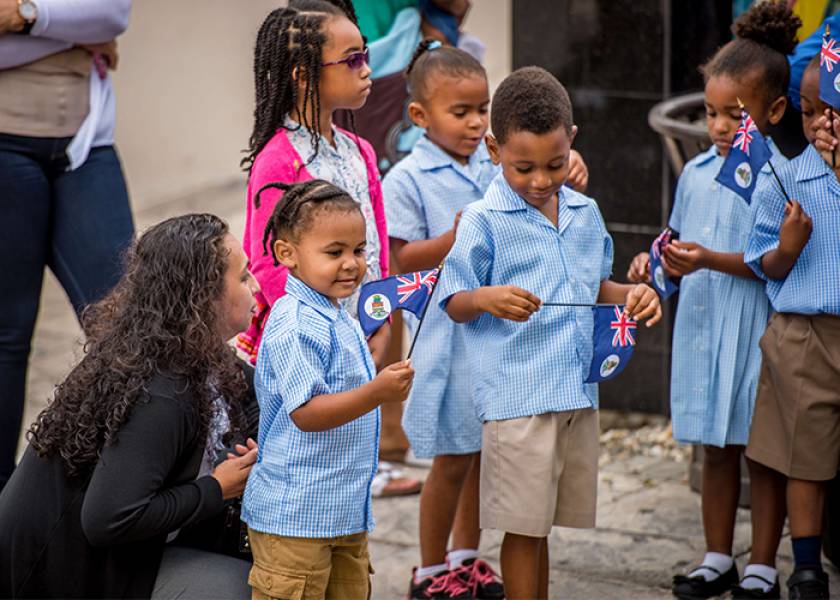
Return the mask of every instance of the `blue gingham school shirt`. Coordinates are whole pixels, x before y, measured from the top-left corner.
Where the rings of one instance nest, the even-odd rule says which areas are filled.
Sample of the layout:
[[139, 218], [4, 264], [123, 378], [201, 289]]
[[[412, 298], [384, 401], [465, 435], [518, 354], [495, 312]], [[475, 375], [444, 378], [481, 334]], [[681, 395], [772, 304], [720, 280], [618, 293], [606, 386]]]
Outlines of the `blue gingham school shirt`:
[[766, 290], [774, 309], [779, 312], [840, 315], [840, 183], [830, 168], [810, 144], [804, 152], [789, 162], [787, 166], [776, 170], [789, 195], [798, 201], [813, 221], [813, 229], [810, 238], [789, 274], [782, 280], [769, 279], [762, 271], [760, 262], [763, 255], [778, 247], [780, 227], [784, 217], [785, 199], [776, 181], [769, 178], [759, 183], [753, 196], [755, 223], [748, 241], [745, 261], [761, 277], [767, 281]]
[[378, 408], [342, 426], [322, 432], [302, 432], [288, 415], [315, 396], [352, 390], [372, 380], [375, 368], [360, 327], [347, 313], [291, 275], [286, 286], [287, 294], [275, 303], [266, 326], [255, 374], [255, 388], [261, 411], [258, 440], [259, 446], [258, 459], [249, 476], [243, 500], [242, 519], [254, 530], [281, 536], [324, 538], [370, 531], [374, 523], [371, 511], [371, 482], [376, 470], [379, 440], [380, 416]]
[[[761, 356], [758, 344], [768, 322], [770, 307], [765, 295], [763, 282], [702, 268], [682, 278], [672, 344], [671, 403], [673, 434], [676, 441], [720, 446], [747, 443], [754, 406]], [[680, 176], [669, 226], [679, 232], [681, 241], [695, 242], [713, 251], [729, 253], [743, 253], [752, 224], [752, 209], [738, 194], [714, 181], [724, 161], [713, 146], [689, 162]], [[770, 140], [772, 162], [777, 169], [787, 162]], [[759, 182], [772, 178], [769, 166], [765, 165], [758, 175]]]
[[[545, 302], [596, 303], [601, 281], [609, 278], [613, 256], [613, 245], [595, 201], [564, 186], [558, 194], [558, 227], [515, 193], [500, 173], [492, 182], [483, 200], [468, 207], [461, 220], [453, 249], [447, 258], [438, 299], [443, 306], [453, 294], [486, 286], [515, 285], [533, 293]], [[597, 406], [597, 385], [584, 383], [591, 359], [593, 320], [590, 308], [544, 306], [525, 323], [496, 318], [486, 313], [463, 325], [470, 354], [471, 380], [479, 415], [482, 421], [507, 419]]]

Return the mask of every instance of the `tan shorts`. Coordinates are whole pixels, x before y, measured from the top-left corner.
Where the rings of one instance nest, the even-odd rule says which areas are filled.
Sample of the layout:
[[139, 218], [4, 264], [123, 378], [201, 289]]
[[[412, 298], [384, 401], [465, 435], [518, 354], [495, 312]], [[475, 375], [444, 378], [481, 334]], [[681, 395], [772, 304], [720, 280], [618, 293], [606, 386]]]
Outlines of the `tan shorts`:
[[252, 589], [252, 600], [298, 600], [333, 599], [364, 600], [370, 597], [370, 576], [373, 572], [370, 562], [367, 532], [332, 538], [297, 538], [277, 536], [256, 531], [249, 528], [249, 539], [254, 561], [248, 581]]
[[595, 526], [598, 463], [599, 421], [597, 410], [587, 409], [543, 414], [508, 420], [485, 422], [483, 426], [480, 491], [480, 524], [482, 529], [495, 529], [526, 536], [546, 537], [554, 525], [567, 527], [590, 528]]
[[772, 318], [760, 343], [763, 358], [753, 419], [746, 453], [749, 458], [792, 478], [813, 481], [829, 480], [836, 476], [840, 459], [840, 317], [828, 315], [806, 315], [777, 313]]

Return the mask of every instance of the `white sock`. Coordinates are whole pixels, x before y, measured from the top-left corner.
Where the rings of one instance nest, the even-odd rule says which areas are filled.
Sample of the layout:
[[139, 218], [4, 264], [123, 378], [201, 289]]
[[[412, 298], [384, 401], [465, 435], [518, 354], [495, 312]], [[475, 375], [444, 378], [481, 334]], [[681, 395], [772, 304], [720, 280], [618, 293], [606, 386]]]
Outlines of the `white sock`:
[[450, 569], [455, 569], [462, 566], [465, 561], [477, 558], [478, 556], [478, 551], [474, 549], [457, 549], [449, 552], [446, 556], [447, 563]]
[[[745, 569], [744, 574], [739, 585], [745, 589], [759, 589], [763, 592], [768, 592], [773, 586], [778, 576], [778, 571], [774, 568], [766, 565], [758, 564], [748, 564]], [[750, 575], [756, 575], [772, 583], [767, 583], [756, 577], [750, 577]]]
[[689, 574], [690, 577], [701, 576], [707, 581], [712, 581], [718, 578], [720, 575], [714, 571], [704, 568], [706, 566], [714, 568], [722, 574], [726, 573], [732, 566], [734, 561], [731, 556], [715, 552], [707, 552], [702, 562], [701, 566], [696, 569]]
[[416, 584], [427, 578], [435, 576], [448, 570], [447, 564], [432, 565], [425, 567], [420, 567], [416, 569], [414, 578]]

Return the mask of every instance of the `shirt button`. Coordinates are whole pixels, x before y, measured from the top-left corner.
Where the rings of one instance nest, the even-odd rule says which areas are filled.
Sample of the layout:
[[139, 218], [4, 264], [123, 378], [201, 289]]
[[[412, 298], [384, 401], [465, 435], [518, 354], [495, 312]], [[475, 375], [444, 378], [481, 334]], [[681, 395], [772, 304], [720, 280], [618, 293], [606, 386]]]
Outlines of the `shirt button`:
[[710, 235], [712, 230], [711, 229], [711, 228], [707, 226], [708, 227], [704, 227], [703, 230], [704, 235]]

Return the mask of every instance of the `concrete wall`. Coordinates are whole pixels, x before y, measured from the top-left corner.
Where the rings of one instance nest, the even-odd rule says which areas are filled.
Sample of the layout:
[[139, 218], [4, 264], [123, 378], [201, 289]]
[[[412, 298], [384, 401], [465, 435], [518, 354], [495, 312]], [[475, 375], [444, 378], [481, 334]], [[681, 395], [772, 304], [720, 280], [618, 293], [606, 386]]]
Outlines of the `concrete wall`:
[[[238, 164], [250, 133], [253, 106], [252, 55], [256, 32], [266, 13], [282, 3], [275, 0], [249, 0], [243, 3], [224, 0], [182, 0], [178, 2], [144, 0], [135, 2], [129, 29], [120, 39], [120, 66], [114, 77], [118, 101], [116, 139], [123, 161], [135, 210], [142, 210], [197, 191], [243, 177]], [[476, 0], [464, 28], [482, 39], [488, 47], [486, 62], [491, 83], [494, 87], [510, 69], [511, 51], [510, 0]]]

